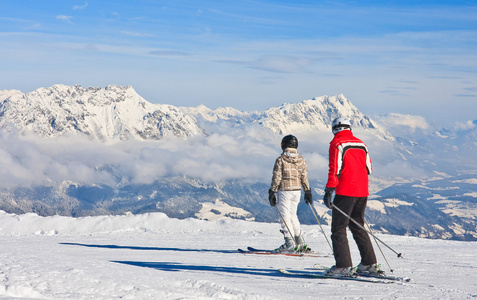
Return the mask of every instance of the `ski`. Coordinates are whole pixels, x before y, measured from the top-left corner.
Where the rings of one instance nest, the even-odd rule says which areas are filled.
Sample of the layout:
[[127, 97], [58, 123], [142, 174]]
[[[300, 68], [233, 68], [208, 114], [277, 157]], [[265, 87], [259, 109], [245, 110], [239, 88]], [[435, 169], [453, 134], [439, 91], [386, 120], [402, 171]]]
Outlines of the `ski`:
[[248, 251], [253, 252], [264, 252], [278, 254], [293, 254], [293, 256], [302, 256], [321, 257], [329, 257], [326, 255], [322, 255], [311, 251], [305, 252], [296, 252], [292, 251], [286, 252], [282, 252], [275, 250], [259, 249], [252, 247], [247, 247]]
[[[358, 272], [357, 275], [361, 277], [375, 278], [388, 280], [406, 282], [410, 282], [413, 280], [410, 278], [406, 277], [402, 277], [389, 275], [381, 274], [361, 273]], [[319, 270], [327, 270], [328, 268], [324, 266], [317, 264], [316, 263], [313, 267], [314, 269]]]
[[271, 250], [259, 249], [251, 247], [247, 247], [248, 250], [251, 251], [267, 252], [276, 252], [275, 250]]
[[393, 280], [382, 279], [367, 277], [365, 278], [357, 276], [356, 277], [348, 276], [328, 276], [321, 272], [313, 272], [299, 271], [295, 271], [283, 269], [279, 269], [278, 271], [283, 274], [289, 276], [293, 276], [309, 278], [326, 279], [346, 280], [373, 283], [377, 283], [390, 284], [396, 282]]
[[280, 255], [284, 256], [303, 257], [319, 257], [319, 255], [315, 255], [310, 253], [291, 253], [285, 252], [265, 251], [252, 251], [248, 250], [238, 249], [239, 254], [240, 253], [247, 254], [266, 255]]
[[403, 277], [393, 276], [381, 274], [362, 273], [357, 273], [359, 277], [375, 278], [388, 280], [392, 281], [403, 282], [408, 282], [412, 281], [412, 279], [407, 277]]

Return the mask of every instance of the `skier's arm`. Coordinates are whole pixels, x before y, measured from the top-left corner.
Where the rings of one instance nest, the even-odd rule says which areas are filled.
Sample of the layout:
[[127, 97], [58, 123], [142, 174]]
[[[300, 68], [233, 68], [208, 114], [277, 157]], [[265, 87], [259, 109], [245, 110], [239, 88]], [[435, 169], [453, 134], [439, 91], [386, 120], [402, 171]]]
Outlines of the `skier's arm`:
[[327, 187], [332, 188], [336, 188], [339, 182], [337, 174], [338, 172], [338, 168], [339, 152], [336, 146], [332, 144], [330, 144], [329, 153], [329, 165], [328, 180], [326, 186]]
[[311, 189], [309, 183], [308, 177], [307, 166], [306, 162], [303, 158], [303, 164], [302, 168], [301, 177], [300, 178], [303, 189], [305, 192], [310, 190]]
[[272, 180], [270, 190], [274, 191], [272, 192], [277, 192], [277, 190], [278, 190], [282, 180], [282, 172], [283, 164], [280, 158], [277, 158], [273, 170]]
[[370, 152], [366, 152], [366, 161], [368, 174], [369, 176], [372, 172], [373, 171], [372, 167], [372, 163], [369, 153]]

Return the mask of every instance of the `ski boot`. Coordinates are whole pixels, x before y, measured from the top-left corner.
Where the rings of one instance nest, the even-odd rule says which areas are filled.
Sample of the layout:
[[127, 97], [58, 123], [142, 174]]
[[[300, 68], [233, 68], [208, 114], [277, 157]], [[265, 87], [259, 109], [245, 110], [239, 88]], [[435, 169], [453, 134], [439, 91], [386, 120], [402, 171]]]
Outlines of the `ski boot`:
[[294, 245], [291, 238], [289, 237], [284, 237], [285, 241], [285, 243], [278, 248], [274, 250], [276, 251], [279, 252], [294, 252]]
[[312, 250], [308, 246], [304, 240], [302, 235], [300, 234], [299, 236], [295, 236], [295, 238], [296, 246], [294, 250], [297, 252], [309, 252]]
[[350, 267], [345, 267], [339, 268], [341, 267], [332, 266], [332, 267], [324, 272], [323, 275], [327, 276], [338, 277], [357, 277], [356, 268]]
[[384, 276], [385, 274], [386, 273], [382, 270], [381, 269], [381, 265], [379, 264], [364, 265], [360, 263], [357, 268], [357, 272], [358, 274], [371, 275], [377, 275]]

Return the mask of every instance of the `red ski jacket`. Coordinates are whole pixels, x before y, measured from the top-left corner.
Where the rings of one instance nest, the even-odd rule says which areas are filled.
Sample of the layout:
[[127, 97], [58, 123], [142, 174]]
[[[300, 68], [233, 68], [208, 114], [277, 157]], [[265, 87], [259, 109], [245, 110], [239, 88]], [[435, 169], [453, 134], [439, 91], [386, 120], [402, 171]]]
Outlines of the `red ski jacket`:
[[326, 187], [335, 188], [335, 193], [338, 195], [354, 197], [365, 197], [369, 195], [368, 184], [368, 175], [372, 173], [372, 166], [371, 159], [368, 152], [367, 147], [360, 139], [356, 138], [350, 130], [344, 130], [337, 133], [330, 143], [329, 154], [329, 168], [328, 179]]

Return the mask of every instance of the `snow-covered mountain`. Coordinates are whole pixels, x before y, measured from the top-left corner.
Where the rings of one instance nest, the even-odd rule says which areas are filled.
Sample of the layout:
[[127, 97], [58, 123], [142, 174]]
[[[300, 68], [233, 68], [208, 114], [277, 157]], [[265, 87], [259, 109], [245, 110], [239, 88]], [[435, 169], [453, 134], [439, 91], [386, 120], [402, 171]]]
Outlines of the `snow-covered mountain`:
[[44, 137], [50, 137], [73, 134], [83, 134], [101, 141], [137, 139], [159, 139], [165, 136], [189, 137], [202, 135], [209, 124], [224, 121], [235, 125], [246, 124], [259, 124], [275, 133], [282, 134], [330, 130], [331, 121], [338, 116], [349, 117], [354, 127], [370, 130], [383, 139], [393, 140], [393, 137], [367, 116], [360, 112], [344, 95], [319, 97], [297, 103], [286, 104], [260, 112], [242, 112], [230, 107], [211, 110], [204, 106], [192, 108], [150, 103], [137, 94], [133, 88], [110, 85], [105, 88], [57, 85], [47, 88], [40, 88], [32, 92], [24, 94], [18, 91], [0, 91], [0, 127], [7, 131], [12, 124], [21, 132], [29, 132]]
[[17, 90], [0, 90], [0, 101], [10, 97], [14, 95], [21, 95], [22, 93], [21, 91]]
[[[243, 112], [230, 107], [212, 110], [204, 106], [186, 107], [149, 103], [129, 87], [83, 88], [79, 86], [56, 85], [24, 94], [18, 91], [0, 91], [0, 148], [2, 152], [0, 162], [0, 210], [16, 213], [34, 212], [44, 216], [51, 215], [85, 216], [90, 215], [160, 212], [179, 218], [230, 218], [272, 222], [277, 220], [276, 210], [271, 209], [266, 198], [273, 162], [280, 153], [279, 143], [284, 134], [296, 134], [300, 140], [299, 150], [308, 162], [309, 174], [320, 219], [329, 224], [329, 211], [321, 205], [322, 190], [326, 180], [328, 143], [332, 137], [329, 123], [338, 115], [350, 118], [356, 131], [368, 145], [374, 163], [368, 221], [378, 230], [391, 233], [449, 239], [477, 240], [477, 206], [476, 202], [477, 166], [475, 155], [477, 135], [476, 122], [468, 122], [453, 129], [440, 128], [419, 116], [392, 114], [370, 118], [362, 113], [344, 95], [319, 97], [262, 111]], [[300, 217], [305, 224], [314, 224], [316, 220], [306, 205], [302, 204], [299, 211]], [[42, 138], [29, 139], [32, 135]], [[175, 136], [180, 139], [163, 138]]]
[[227, 122], [233, 126], [237, 126], [245, 124], [258, 124], [268, 129], [273, 132], [281, 135], [301, 133], [326, 132], [331, 132], [331, 121], [339, 116], [346, 117], [352, 122], [354, 128], [365, 129], [384, 140], [394, 141], [393, 136], [387, 132], [379, 125], [369, 117], [360, 112], [343, 94], [336, 96], [322, 96], [296, 103], [286, 103], [278, 107], [274, 107], [262, 112], [258, 111], [246, 112], [239, 111], [233, 108], [220, 108], [212, 110], [204, 106], [193, 108], [182, 107], [181, 109], [186, 113], [194, 115], [198, 120], [202, 120], [201, 125], [206, 127], [208, 123], [216, 123]]
[[189, 137], [203, 134], [194, 119], [172, 105], [152, 104], [138, 95], [132, 87], [108, 86], [104, 88], [83, 88], [79, 85], [73, 86], [55, 85], [48, 88], [41, 88], [27, 94], [3, 92], [0, 96], [4, 98], [0, 103], [0, 127], [6, 129], [12, 124], [22, 132], [29, 132], [44, 137], [75, 134], [83, 134], [102, 141], [136, 139], [159, 139], [165, 136]]
[[263, 115], [258, 118], [258, 122], [273, 131], [282, 134], [307, 131], [331, 131], [331, 121], [339, 116], [349, 118], [354, 128], [360, 128], [375, 131], [377, 135], [385, 139], [393, 140], [393, 137], [367, 116], [362, 113], [343, 95], [337, 96], [324, 96], [305, 101], [298, 103], [288, 103], [276, 108], [271, 108], [263, 113]]

